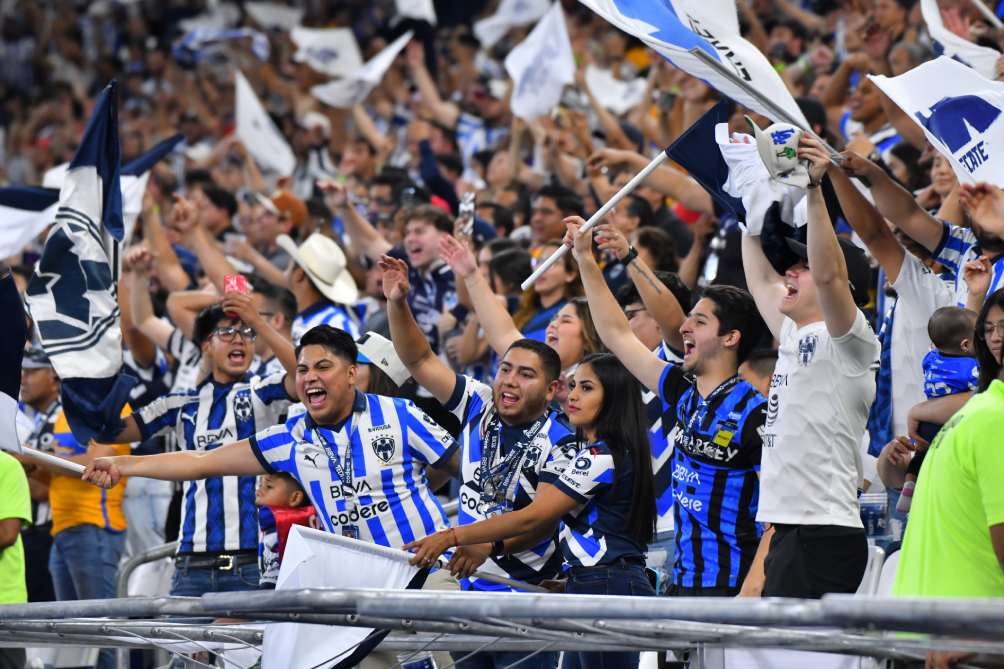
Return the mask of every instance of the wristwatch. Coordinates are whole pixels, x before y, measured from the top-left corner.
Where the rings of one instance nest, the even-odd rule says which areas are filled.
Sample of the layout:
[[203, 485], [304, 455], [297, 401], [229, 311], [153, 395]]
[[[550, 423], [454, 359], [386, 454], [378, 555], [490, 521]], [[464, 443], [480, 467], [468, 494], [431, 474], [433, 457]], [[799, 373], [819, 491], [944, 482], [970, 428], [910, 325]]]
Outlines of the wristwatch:
[[506, 551], [502, 540], [497, 540], [491, 543], [491, 557], [502, 557], [506, 555]]
[[626, 267], [638, 257], [638, 252], [636, 248], [632, 246], [630, 246], [627, 254], [623, 258], [619, 260], [620, 264]]

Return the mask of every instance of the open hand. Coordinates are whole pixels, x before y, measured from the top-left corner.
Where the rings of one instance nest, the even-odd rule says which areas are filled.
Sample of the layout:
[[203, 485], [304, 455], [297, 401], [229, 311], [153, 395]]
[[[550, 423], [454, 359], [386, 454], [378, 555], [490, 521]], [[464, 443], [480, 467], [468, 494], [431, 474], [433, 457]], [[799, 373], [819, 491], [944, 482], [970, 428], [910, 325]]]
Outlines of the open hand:
[[115, 486], [121, 478], [120, 473], [110, 457], [100, 457], [93, 460], [85, 469], [81, 477], [82, 480], [102, 488], [110, 488]]
[[991, 233], [999, 237], [1004, 237], [1004, 191], [994, 185], [983, 182], [974, 185], [964, 184], [960, 186], [959, 195], [960, 202], [973, 220], [986, 232]]
[[440, 256], [451, 268], [456, 276], [464, 279], [477, 272], [477, 261], [470, 249], [454, 237], [447, 235], [441, 235], [439, 243]]
[[406, 299], [410, 291], [409, 270], [407, 263], [397, 258], [384, 254], [378, 261], [382, 274], [382, 290], [387, 300], [396, 302]]

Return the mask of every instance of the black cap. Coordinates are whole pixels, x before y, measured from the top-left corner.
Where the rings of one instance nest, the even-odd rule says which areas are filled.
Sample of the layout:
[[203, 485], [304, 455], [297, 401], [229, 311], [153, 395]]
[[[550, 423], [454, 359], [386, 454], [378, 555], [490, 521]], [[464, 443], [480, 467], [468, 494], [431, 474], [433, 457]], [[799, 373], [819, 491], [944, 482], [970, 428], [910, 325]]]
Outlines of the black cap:
[[[870, 299], [869, 290], [871, 279], [871, 268], [865, 253], [851, 241], [843, 237], [838, 237], [838, 242], [844, 257], [853, 299], [858, 306], [862, 306], [868, 303]], [[791, 238], [786, 238], [785, 242], [789, 249], [797, 256], [799, 260], [808, 264], [808, 254], [806, 244]]]
[[37, 369], [52, 368], [51, 362], [48, 356], [43, 349], [35, 346], [30, 346], [25, 350], [22, 365], [22, 369]]

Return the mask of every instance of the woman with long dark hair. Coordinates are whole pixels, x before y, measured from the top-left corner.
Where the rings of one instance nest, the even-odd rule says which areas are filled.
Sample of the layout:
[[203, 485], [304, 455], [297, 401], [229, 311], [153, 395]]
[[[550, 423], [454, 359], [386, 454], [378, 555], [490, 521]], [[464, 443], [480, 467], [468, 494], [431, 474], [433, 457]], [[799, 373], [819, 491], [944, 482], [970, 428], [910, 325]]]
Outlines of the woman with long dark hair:
[[[656, 515], [654, 485], [645, 416], [638, 382], [613, 355], [602, 353], [585, 356], [570, 382], [567, 403], [568, 417], [578, 436], [578, 451], [570, 458], [563, 473], [545, 483], [543, 477], [534, 500], [529, 506], [475, 523], [439, 532], [405, 546], [416, 553], [411, 563], [429, 567], [444, 551], [456, 546], [497, 542], [517, 536], [537, 535], [561, 520], [561, 550], [568, 566], [566, 593], [655, 596], [645, 570], [645, 551], [654, 533]], [[563, 669], [586, 669], [608, 667], [637, 668], [638, 653], [566, 652]]]
[[983, 392], [988, 388], [993, 380], [999, 377], [1002, 365], [1002, 345], [1004, 345], [1004, 287], [994, 292], [987, 297], [978, 316], [974, 334], [975, 351], [980, 371], [978, 392]]

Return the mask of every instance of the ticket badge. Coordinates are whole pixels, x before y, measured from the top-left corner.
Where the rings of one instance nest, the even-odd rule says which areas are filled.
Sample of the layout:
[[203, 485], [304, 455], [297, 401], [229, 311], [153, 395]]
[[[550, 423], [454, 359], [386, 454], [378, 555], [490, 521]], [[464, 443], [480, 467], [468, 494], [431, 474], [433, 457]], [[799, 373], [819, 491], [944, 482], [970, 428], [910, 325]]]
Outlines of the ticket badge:
[[342, 536], [358, 540], [360, 537], [359, 527], [356, 525], [342, 525], [341, 530]]

